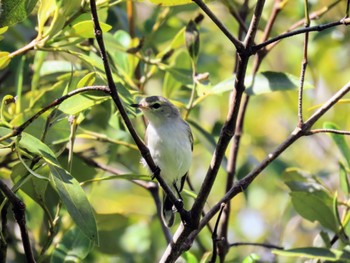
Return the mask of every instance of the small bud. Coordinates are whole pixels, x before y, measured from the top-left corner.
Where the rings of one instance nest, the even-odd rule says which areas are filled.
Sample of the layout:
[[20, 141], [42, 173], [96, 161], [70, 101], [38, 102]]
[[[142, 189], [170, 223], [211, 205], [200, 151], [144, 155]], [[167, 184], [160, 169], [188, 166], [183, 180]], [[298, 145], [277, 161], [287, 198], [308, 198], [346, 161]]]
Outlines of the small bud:
[[186, 27], [185, 38], [186, 46], [188, 51], [190, 55], [193, 60], [197, 59], [197, 58], [199, 51], [199, 32], [197, 28], [196, 23], [192, 20], [191, 20]]

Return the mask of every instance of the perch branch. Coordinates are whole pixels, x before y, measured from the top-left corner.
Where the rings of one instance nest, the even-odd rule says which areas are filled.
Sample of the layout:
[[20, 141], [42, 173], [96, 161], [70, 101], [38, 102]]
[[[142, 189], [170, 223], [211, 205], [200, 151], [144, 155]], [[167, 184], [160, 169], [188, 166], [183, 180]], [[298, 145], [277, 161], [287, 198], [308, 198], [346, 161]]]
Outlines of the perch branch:
[[147, 147], [137, 134], [126, 112], [119, 96], [116, 84], [114, 82], [108, 59], [107, 53], [105, 48], [102, 29], [101, 29], [97, 12], [96, 4], [95, 0], [90, 0], [90, 5], [92, 18], [94, 26], [94, 31], [95, 37], [99, 47], [101, 59], [102, 59], [109, 88], [111, 93], [110, 94], [128, 130], [139, 149], [140, 152], [153, 174], [153, 175], [158, 181], [160, 185], [168, 196], [171, 201], [174, 205], [179, 213], [183, 222], [187, 223], [190, 221], [188, 212], [184, 209], [182, 200], [177, 199], [175, 195], [169, 186], [165, 183], [164, 179], [160, 175], [160, 170], [154, 162]]
[[29, 237], [26, 225], [25, 210], [25, 205], [11, 190], [1, 179], [0, 182], [0, 189], [3, 193], [8, 199], [11, 204], [12, 204], [14, 216], [19, 226], [21, 234], [24, 251], [27, 262], [32, 263], [36, 262], [35, 261], [31, 246]]
[[297, 127], [288, 137], [285, 141], [280, 144], [272, 153], [268, 154], [266, 158], [254, 169], [249, 173], [242, 179], [233, 185], [231, 189], [208, 211], [206, 215], [201, 221], [198, 229], [192, 232], [189, 238], [192, 240], [207, 223], [220, 209], [222, 203], [226, 203], [239, 193], [244, 191], [257, 176], [274, 160], [278, 157], [291, 145], [301, 137], [310, 134], [309, 130], [315, 123], [319, 118], [323, 116], [326, 112], [344, 96], [350, 91], [350, 81], [337, 92], [304, 123], [301, 128]]

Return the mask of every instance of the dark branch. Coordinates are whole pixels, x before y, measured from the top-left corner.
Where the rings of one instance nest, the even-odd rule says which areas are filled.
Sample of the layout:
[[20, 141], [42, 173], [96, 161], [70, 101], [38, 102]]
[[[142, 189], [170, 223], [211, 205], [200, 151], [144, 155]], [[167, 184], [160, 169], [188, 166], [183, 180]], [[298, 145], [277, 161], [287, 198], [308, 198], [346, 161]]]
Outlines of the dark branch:
[[41, 115], [52, 108], [56, 107], [57, 106], [67, 99], [77, 94], [90, 91], [101, 91], [109, 94], [110, 91], [109, 91], [108, 87], [104, 86], [90, 86], [86, 87], [74, 90], [59, 98], [54, 100], [53, 102], [43, 108], [25, 122], [19, 126], [13, 128], [13, 132], [0, 138], [0, 142], [6, 139], [19, 135], [24, 130], [35, 120]]
[[24, 251], [27, 262], [32, 263], [36, 262], [35, 261], [31, 246], [29, 237], [26, 225], [25, 212], [25, 205], [11, 190], [1, 179], [0, 182], [0, 189], [3, 193], [8, 199], [12, 206], [14, 216], [19, 226], [21, 234]]
[[100, 26], [95, 0], [90, 0], [91, 13], [94, 25], [94, 32], [100, 51], [100, 55], [103, 62], [106, 76], [111, 95], [112, 98], [128, 130], [136, 144], [142, 156], [146, 162], [153, 174], [153, 175], [158, 181], [160, 185], [168, 196], [171, 201], [174, 205], [179, 213], [183, 222], [188, 223], [189, 221], [189, 213], [183, 207], [183, 202], [177, 199], [175, 195], [169, 186], [165, 183], [164, 179], [160, 175], [160, 170], [154, 162], [147, 147], [140, 138], [137, 134], [126, 112], [119, 96], [116, 84], [114, 82], [111, 70], [109, 65], [108, 58], [104, 43], [102, 30]]
[[283, 250], [284, 248], [280, 246], [264, 243], [245, 242], [237, 242], [229, 244], [230, 247], [245, 246], [257, 246], [266, 248], [273, 249]]
[[229, 31], [215, 15], [207, 6], [202, 0], [193, 0], [208, 16], [218, 27], [233, 44], [235, 47], [238, 53], [241, 53], [243, 50], [244, 52], [244, 47], [241, 41], [240, 41], [235, 37]]
[[350, 20], [349, 18], [345, 18], [338, 21], [327, 23], [328, 24], [319, 25], [311, 27], [303, 28], [293, 31], [282, 34], [268, 40], [260, 44], [256, 45], [251, 48], [251, 53], [254, 54], [261, 49], [273, 43], [289, 37], [297, 35], [306, 33], [307, 32], [317, 32], [321, 31], [337, 26], [342, 25], [346, 25], [350, 24]]

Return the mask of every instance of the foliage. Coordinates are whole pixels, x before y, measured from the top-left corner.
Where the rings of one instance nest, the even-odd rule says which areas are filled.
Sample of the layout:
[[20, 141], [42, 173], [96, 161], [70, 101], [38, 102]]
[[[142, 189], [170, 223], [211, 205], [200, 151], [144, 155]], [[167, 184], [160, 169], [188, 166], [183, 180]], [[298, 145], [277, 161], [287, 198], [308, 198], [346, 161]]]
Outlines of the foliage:
[[[169, 232], [190, 233], [186, 238], [191, 247], [189, 251], [180, 246], [180, 253], [186, 262], [226, 261], [231, 262], [303, 262], [304, 258], [330, 262], [349, 262], [349, 188], [350, 153], [347, 136], [350, 125], [348, 100], [337, 97], [328, 112], [323, 108], [330, 99], [350, 78], [349, 56], [348, 1], [266, 1], [260, 16], [257, 10], [262, 1], [213, 1], [205, 4], [201, 1], [179, 1], [161, 0], [144, 2], [97, 0], [98, 14], [113, 80], [116, 84], [119, 96], [133, 125], [142, 138], [146, 126], [140, 114], [129, 105], [146, 95], [158, 94], [169, 98], [181, 111], [192, 128], [195, 140], [190, 178], [193, 186], [185, 185], [184, 208], [191, 211], [203, 192], [209, 195], [203, 201], [210, 227], [204, 221], [184, 232], [176, 226]], [[26, 225], [35, 259], [39, 262], [106, 262], [155, 262], [161, 258], [167, 246], [167, 232], [158, 216], [160, 194], [148, 171], [140, 162], [141, 154], [110, 95], [109, 84], [96, 40], [89, 2], [85, 0], [2, 0], [0, 4], [0, 146], [0, 177], [25, 204]], [[22, 238], [14, 230], [17, 224], [8, 207], [10, 198], [1, 187], [2, 230], [0, 237], [0, 253], [4, 262], [22, 262], [26, 256], [22, 248]], [[241, 42], [249, 33], [248, 29], [255, 16], [260, 18], [255, 38]], [[209, 178], [216, 179], [205, 189], [201, 189], [208, 168]], [[226, 203], [220, 219], [216, 217], [221, 206], [220, 199]], [[231, 245], [240, 241], [251, 246], [238, 247]], [[220, 145], [225, 140], [232, 141], [228, 148]], [[215, 21], [215, 17], [226, 27], [227, 32]], [[213, 171], [214, 163], [218, 163], [218, 175]], [[230, 38], [230, 31], [243, 47]], [[311, 18], [311, 25], [305, 24], [305, 17]], [[176, 224], [182, 225], [178, 214]], [[233, 139], [224, 136], [235, 133]], [[292, 32], [283, 38], [283, 32]]]

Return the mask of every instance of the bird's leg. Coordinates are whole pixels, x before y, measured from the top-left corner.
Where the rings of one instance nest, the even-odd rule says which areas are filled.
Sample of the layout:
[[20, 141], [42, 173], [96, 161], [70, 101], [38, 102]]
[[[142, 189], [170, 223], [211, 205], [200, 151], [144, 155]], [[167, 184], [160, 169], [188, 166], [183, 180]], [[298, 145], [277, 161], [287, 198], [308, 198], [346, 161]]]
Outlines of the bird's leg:
[[180, 193], [180, 191], [177, 186], [175, 181], [173, 184], [173, 185], [178, 195], [179, 199], [179, 200], [183, 201], [183, 199]]
[[190, 212], [185, 210], [183, 206], [183, 200], [181, 196], [180, 191], [176, 184], [176, 182], [174, 182], [173, 185], [179, 197], [178, 202], [178, 206], [179, 204], [180, 210], [178, 211], [175, 206], [174, 204], [172, 209], [173, 209], [174, 214], [176, 212], [178, 212], [180, 213], [181, 219], [185, 226], [186, 225], [190, 225], [191, 223], [191, 217]]

